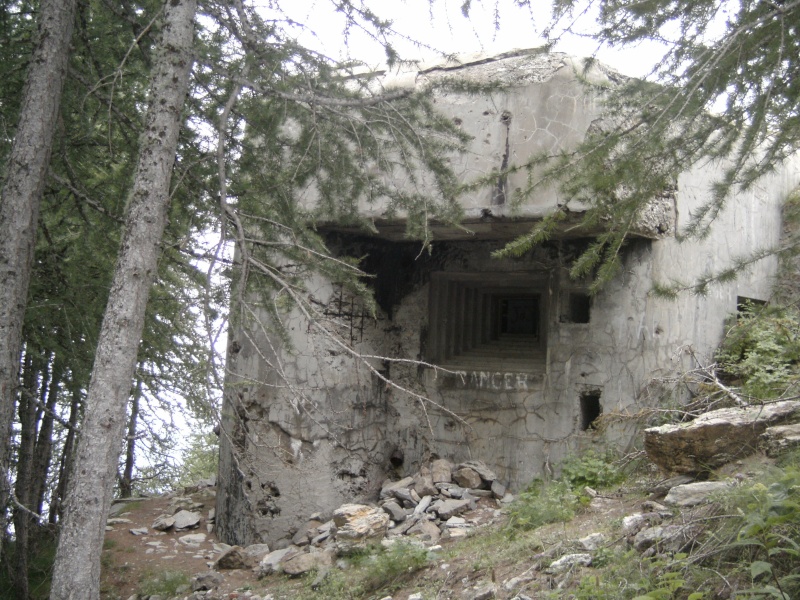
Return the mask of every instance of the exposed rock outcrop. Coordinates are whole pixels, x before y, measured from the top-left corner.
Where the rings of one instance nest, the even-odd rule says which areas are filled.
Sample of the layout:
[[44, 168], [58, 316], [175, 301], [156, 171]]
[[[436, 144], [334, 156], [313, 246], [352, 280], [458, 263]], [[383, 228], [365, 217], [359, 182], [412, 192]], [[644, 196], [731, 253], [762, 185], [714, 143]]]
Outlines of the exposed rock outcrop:
[[746, 456], [756, 451], [759, 445], [759, 437], [770, 427], [800, 421], [800, 401], [781, 401], [776, 403], [710, 411], [687, 423], [662, 425], [645, 430], [645, 449], [650, 460], [667, 471], [679, 473], [703, 473], [708, 472], [738, 458]]

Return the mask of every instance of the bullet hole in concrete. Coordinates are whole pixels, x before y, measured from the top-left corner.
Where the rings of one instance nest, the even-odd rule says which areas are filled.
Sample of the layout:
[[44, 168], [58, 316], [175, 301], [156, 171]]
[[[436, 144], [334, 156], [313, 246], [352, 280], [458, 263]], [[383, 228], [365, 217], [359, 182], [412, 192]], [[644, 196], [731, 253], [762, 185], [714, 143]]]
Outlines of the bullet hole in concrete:
[[281, 508], [277, 506], [272, 498], [268, 499], [261, 499], [257, 502], [256, 507], [258, 514], [262, 517], [269, 517], [273, 518], [281, 514]]
[[267, 482], [260, 485], [261, 489], [267, 493], [271, 497], [280, 497], [280, 490], [274, 482]]

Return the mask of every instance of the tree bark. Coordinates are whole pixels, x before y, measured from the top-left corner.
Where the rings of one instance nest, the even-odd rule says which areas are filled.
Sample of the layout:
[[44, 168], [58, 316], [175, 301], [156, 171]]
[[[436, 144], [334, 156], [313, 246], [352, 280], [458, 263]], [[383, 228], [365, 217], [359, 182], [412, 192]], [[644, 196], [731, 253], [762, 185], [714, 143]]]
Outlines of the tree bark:
[[131, 389], [149, 292], [156, 273], [170, 193], [170, 185], [191, 66], [195, 0], [167, 0], [162, 35], [151, 81], [150, 102], [119, 256], [99, 337], [72, 479], [68, 493], [56, 556], [50, 597], [54, 600], [99, 599], [100, 556], [121, 447], [120, 443], [126, 422], [126, 408]]
[[48, 520], [49, 524], [55, 524], [60, 522], [63, 512], [63, 504], [73, 469], [74, 459], [74, 450], [77, 425], [80, 419], [81, 407], [81, 390], [73, 380], [71, 392], [72, 398], [68, 423], [69, 425], [60, 460], [57, 486], [51, 498]]
[[10, 439], [18, 384], [22, 331], [33, 257], [40, 201], [43, 192], [66, 72], [76, 4], [76, 0], [41, 0], [38, 40], [29, 67], [19, 121], [5, 171], [5, 181], [0, 198], [0, 557], [7, 524], [6, 508], [9, 498]]
[[15, 505], [12, 511], [15, 535], [15, 565], [13, 576], [16, 595], [21, 598], [28, 598], [28, 565], [30, 529], [33, 524], [32, 518], [24, 508], [30, 508], [32, 487], [32, 471], [36, 432], [37, 400], [43, 400], [47, 390], [48, 369], [47, 360], [35, 349], [28, 345], [26, 349], [22, 379], [23, 383], [23, 391], [18, 401], [20, 432], [16, 469], [15, 496], [19, 505]]
[[135, 391], [131, 399], [131, 406], [125, 446], [125, 461], [123, 472], [119, 478], [120, 498], [130, 498], [132, 495], [132, 479], [135, 462], [136, 433], [138, 421], [140, 399], [142, 392], [142, 379], [138, 377]]
[[54, 356], [49, 384], [38, 430], [34, 451], [31, 475], [32, 486], [31, 497], [31, 510], [41, 515], [44, 507], [44, 500], [47, 484], [47, 479], [50, 468], [52, 456], [54, 417], [58, 395], [58, 390], [63, 374], [62, 364], [58, 356]]

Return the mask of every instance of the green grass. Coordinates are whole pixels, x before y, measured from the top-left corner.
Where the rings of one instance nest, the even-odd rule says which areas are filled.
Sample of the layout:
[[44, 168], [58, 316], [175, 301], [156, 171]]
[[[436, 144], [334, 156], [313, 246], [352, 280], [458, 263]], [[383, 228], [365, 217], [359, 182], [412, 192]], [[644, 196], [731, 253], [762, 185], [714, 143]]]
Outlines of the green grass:
[[189, 576], [185, 573], [173, 571], [165, 570], [166, 571], [154, 572], [145, 577], [141, 583], [138, 591], [140, 595], [157, 595], [171, 597], [178, 595], [185, 590], [184, 586], [189, 586]]

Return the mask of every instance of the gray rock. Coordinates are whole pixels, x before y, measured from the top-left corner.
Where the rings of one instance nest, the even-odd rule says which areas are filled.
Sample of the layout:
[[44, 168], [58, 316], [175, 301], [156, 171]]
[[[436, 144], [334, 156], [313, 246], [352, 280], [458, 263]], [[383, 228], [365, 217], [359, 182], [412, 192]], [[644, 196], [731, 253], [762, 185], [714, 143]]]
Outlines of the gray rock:
[[394, 496], [394, 490], [402, 488], [409, 488], [413, 483], [413, 477], [407, 477], [395, 482], [388, 481], [383, 484], [380, 494], [380, 498], [386, 498]]
[[286, 560], [281, 563], [281, 568], [283, 572], [291, 576], [298, 576], [313, 570], [318, 570], [328, 568], [333, 564], [333, 554], [328, 551], [319, 551], [298, 554], [290, 559]]
[[214, 564], [214, 568], [218, 570], [225, 570], [248, 569], [253, 567], [256, 562], [254, 559], [247, 556], [242, 547], [234, 545], [222, 553], [217, 559]]
[[129, 530], [131, 534], [136, 535], [134, 536], [146, 535], [148, 534], [148, 530], [145, 526], [141, 528], [134, 528]]
[[174, 521], [174, 527], [176, 531], [192, 529], [199, 527], [201, 516], [199, 513], [186, 510], [181, 510], [173, 515]]
[[435, 486], [429, 468], [423, 467], [418, 475], [414, 477], [414, 482], [413, 489], [420, 497], [436, 495], [439, 491]]
[[390, 518], [383, 510], [365, 505], [353, 504], [345, 504], [334, 511], [333, 521], [336, 527], [336, 541], [341, 551], [348, 552], [358, 547], [364, 547], [371, 542], [381, 539], [387, 531]]
[[441, 495], [448, 497], [456, 498], [460, 498], [463, 494], [465, 490], [461, 487], [456, 484], [452, 483], [437, 483], [435, 485], [440, 492]]
[[695, 477], [687, 475], [679, 475], [661, 481], [657, 483], [648, 490], [651, 494], [651, 498], [662, 497], [668, 493], [670, 489], [678, 485], [682, 485], [694, 482], [695, 481]]
[[293, 536], [291, 540], [292, 544], [299, 547], [304, 546], [309, 544], [313, 538], [317, 535], [316, 528], [320, 523], [316, 521], [304, 523]]
[[270, 551], [268, 544], [252, 544], [244, 548], [244, 552], [250, 562], [257, 565]]
[[523, 585], [533, 581], [534, 577], [533, 575], [524, 575], [511, 578], [503, 582], [502, 586], [506, 591], [510, 592], [522, 586]]
[[636, 534], [633, 543], [634, 548], [639, 552], [643, 552], [652, 547], [656, 547], [657, 551], [662, 552], [677, 552], [686, 544], [688, 531], [685, 526], [675, 525], [668, 525], [666, 526], [658, 526], [646, 528]]
[[178, 538], [179, 542], [185, 545], [190, 546], [197, 546], [205, 541], [207, 535], [203, 533], [197, 533], [195, 534], [190, 534], [182, 536]]
[[133, 522], [129, 519], [125, 518], [121, 518], [115, 517], [117, 518], [111, 518], [107, 519], [106, 524], [110, 526], [117, 525], [126, 524], [130, 524]]
[[432, 496], [423, 496], [418, 504], [414, 509], [414, 514], [417, 515], [421, 514], [427, 511], [430, 506], [432, 502]]
[[452, 464], [448, 461], [444, 459], [439, 459], [432, 461], [430, 471], [433, 483], [450, 483], [452, 480]]
[[417, 505], [419, 498], [415, 499], [412, 492], [414, 491], [409, 488], [398, 488], [393, 490], [394, 497], [400, 500], [405, 504], [409, 505], [412, 507]]
[[493, 600], [496, 596], [496, 588], [494, 584], [490, 583], [479, 586], [472, 590], [465, 590], [462, 597], [466, 600]]
[[649, 458], [665, 470], [680, 473], [702, 473], [723, 465], [736, 459], [753, 453], [758, 446], [759, 438], [769, 427], [800, 421], [800, 401], [783, 401], [771, 404], [750, 406], [741, 408], [728, 408], [707, 412], [689, 423], [671, 424], [646, 429], [644, 446]]
[[298, 548], [292, 546], [271, 552], [262, 558], [256, 570], [258, 578], [269, 575], [278, 571], [281, 561], [288, 556], [289, 557], [299, 553]]
[[325, 523], [317, 528], [317, 535], [311, 539], [311, 545], [319, 545], [327, 540], [336, 533], [336, 527], [332, 520]]
[[166, 514], [162, 514], [152, 523], [152, 528], [158, 531], [167, 531], [175, 525], [175, 519], [173, 516]]
[[606, 536], [601, 533], [592, 533], [578, 540], [579, 545], [586, 551], [592, 551], [596, 550], [602, 546], [606, 543]]
[[445, 523], [445, 527], [452, 528], [460, 527], [461, 528], [470, 527], [466, 520], [460, 517], [454, 516], [448, 519]]
[[419, 593], [414, 593], [410, 595], [409, 594], [408, 600], [424, 600], [423, 594]]
[[417, 537], [431, 544], [437, 544], [440, 538], [441, 533], [438, 527], [430, 521], [426, 520], [420, 520], [412, 527], [407, 532], [408, 535]]
[[776, 457], [794, 448], [800, 446], [800, 422], [794, 424], [782, 425], [770, 427], [760, 436], [759, 443], [769, 457]]
[[213, 571], [209, 571], [195, 575], [191, 580], [191, 585], [192, 591], [197, 591], [212, 590], [220, 586], [225, 579], [220, 573]]
[[[622, 527], [622, 533], [626, 536], [634, 535], [645, 527], [659, 524], [663, 521], [665, 514], [654, 512], [646, 513], [634, 513], [623, 518]], [[669, 512], [665, 515], [669, 517]]]
[[577, 566], [591, 566], [592, 558], [590, 554], [582, 553], [576, 553], [574, 554], [568, 554], [563, 556], [551, 564], [546, 571], [553, 574], [565, 572]]
[[472, 461], [467, 461], [458, 465], [457, 469], [465, 468], [469, 468], [478, 473], [481, 478], [488, 483], [490, 483], [498, 478], [496, 474], [487, 466], [485, 462], [477, 460], [470, 460]]
[[114, 501], [116, 502], [112, 505], [109, 512], [109, 517], [113, 517], [118, 515], [124, 512], [127, 508], [127, 503]]
[[461, 467], [453, 474], [453, 478], [461, 487], [468, 488], [480, 488], [483, 482], [481, 476], [473, 469], [466, 467]]
[[491, 483], [491, 491], [495, 498], [501, 499], [505, 496], [507, 492], [507, 488], [502, 484], [496, 480]]
[[390, 501], [383, 504], [382, 509], [388, 514], [392, 520], [397, 522], [401, 522], [405, 520], [407, 515], [401, 506], [394, 501]]
[[670, 506], [689, 507], [698, 505], [708, 501], [711, 495], [730, 489], [730, 482], [709, 481], [707, 482], [699, 482], [673, 487], [664, 499], [664, 503]]
[[470, 505], [470, 500], [466, 500], [462, 499], [458, 500], [454, 499], [450, 499], [446, 500], [440, 500], [436, 502], [431, 506], [431, 510], [435, 511], [443, 521], [450, 518], [450, 517], [458, 515], [466, 511]]

